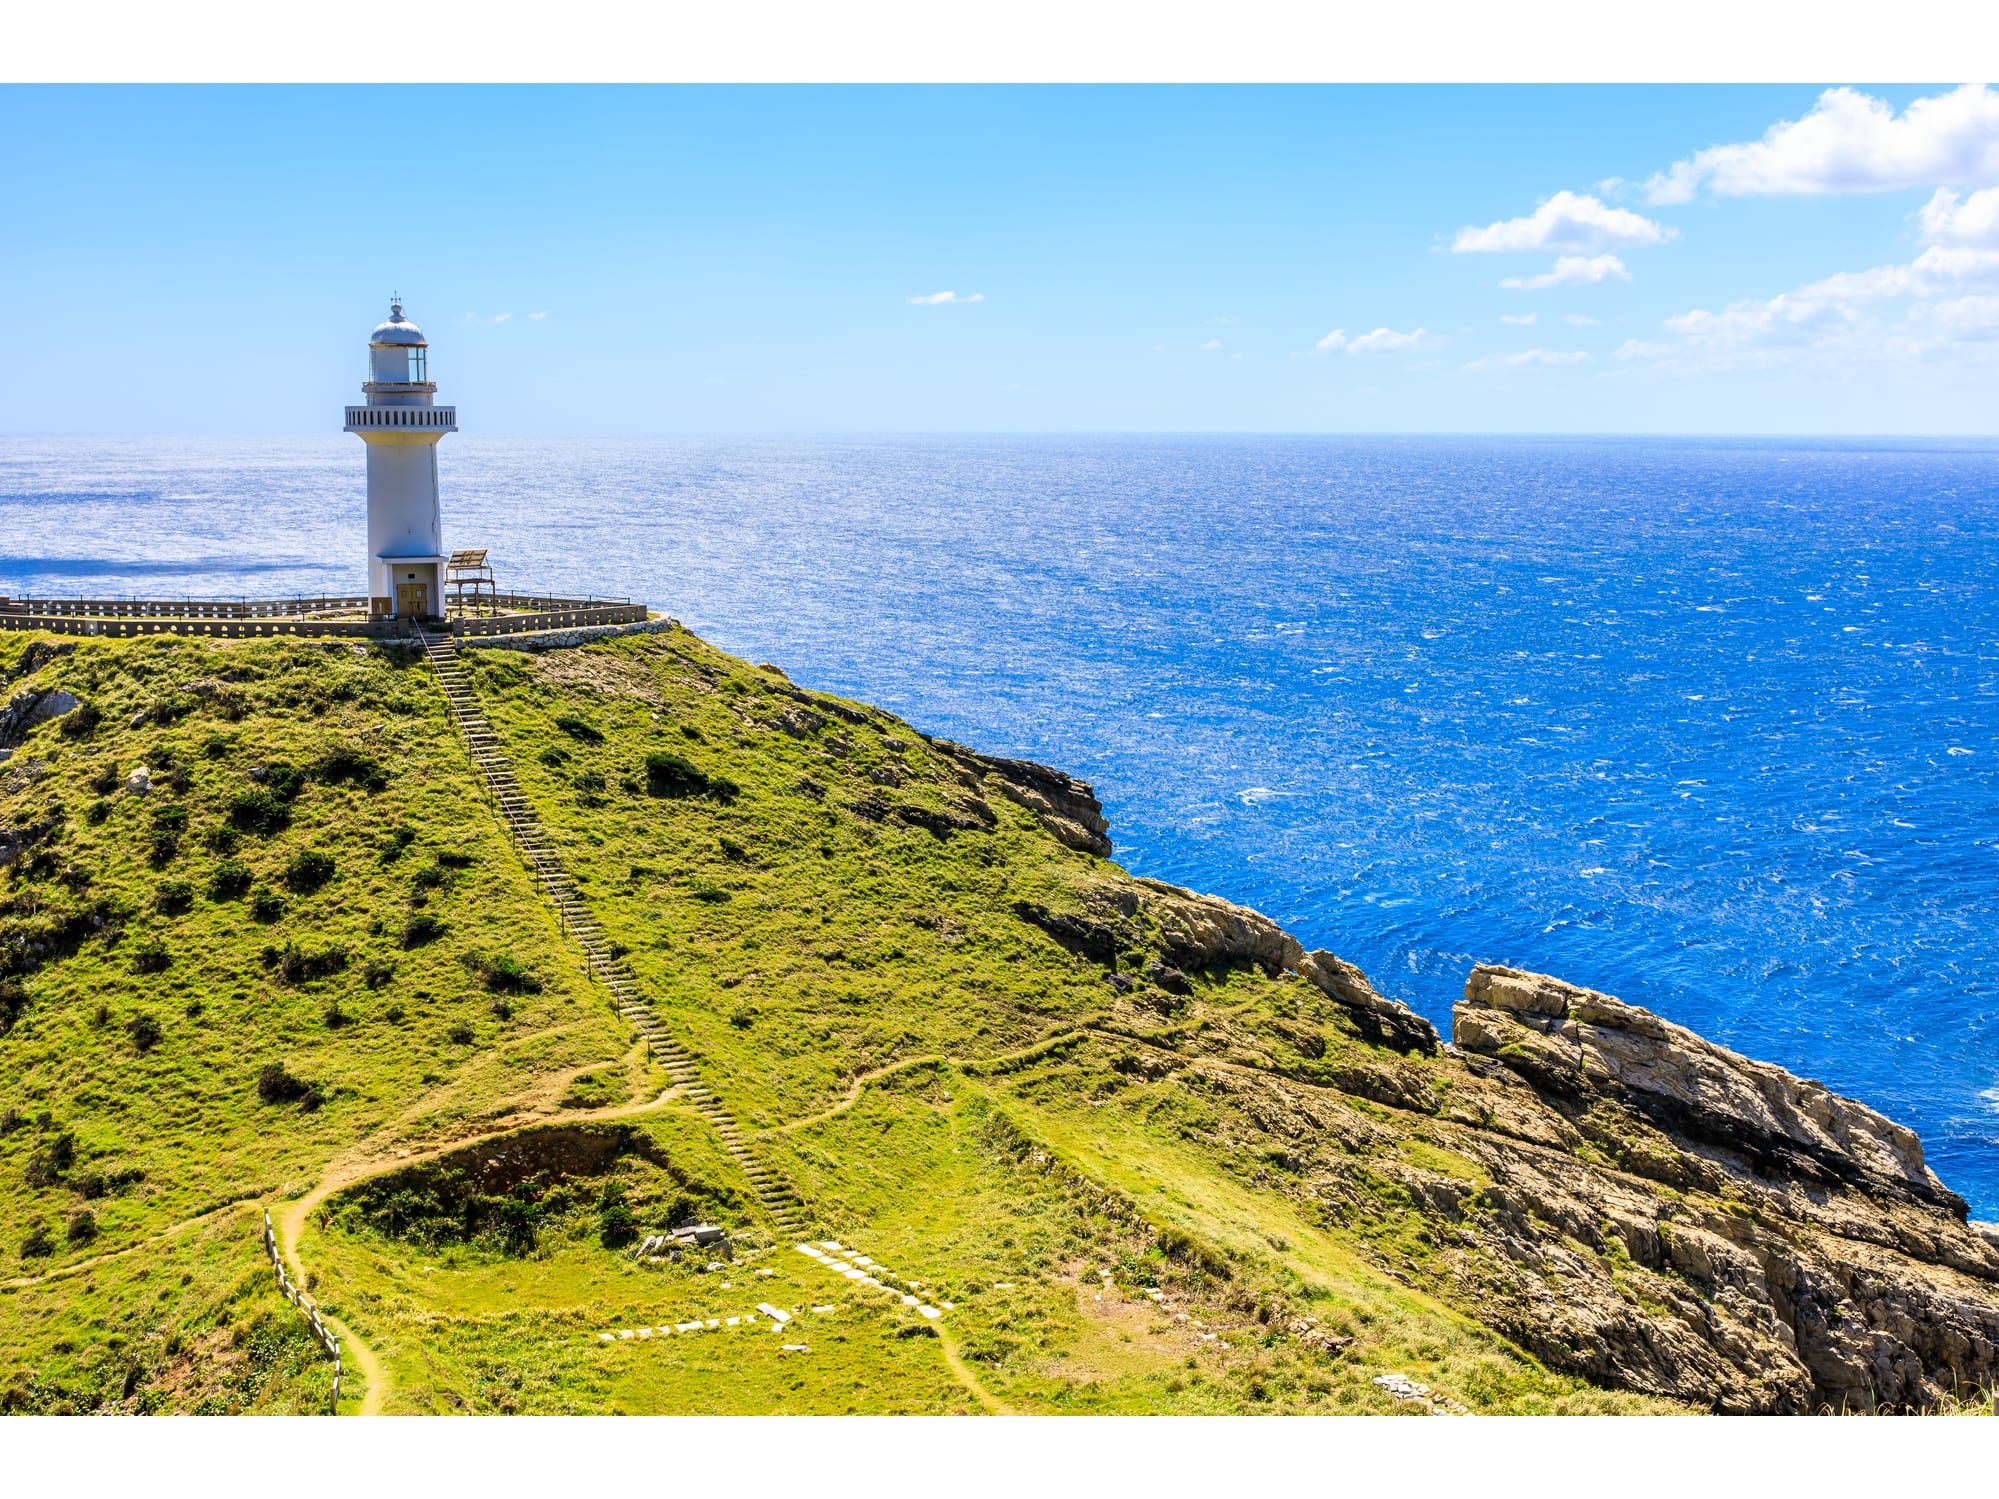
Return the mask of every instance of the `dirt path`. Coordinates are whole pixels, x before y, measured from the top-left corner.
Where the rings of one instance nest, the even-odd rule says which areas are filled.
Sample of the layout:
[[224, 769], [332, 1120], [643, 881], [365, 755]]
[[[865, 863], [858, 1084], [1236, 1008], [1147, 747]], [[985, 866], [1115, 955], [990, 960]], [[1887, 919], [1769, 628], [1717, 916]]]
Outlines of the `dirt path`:
[[947, 1066], [980, 1076], [991, 1075], [1083, 1038], [1090, 1032], [1078, 1030], [1063, 1033], [1012, 1052], [989, 1058], [971, 1059], [932, 1054], [905, 1059], [856, 1076], [842, 1100], [823, 1111], [752, 1132], [758, 1138], [785, 1134], [825, 1122], [846, 1112], [858, 1102], [868, 1086], [899, 1073], [928, 1066]]
[[0, 1282], [0, 1292], [17, 1290], [71, 1277], [101, 1265], [175, 1238], [189, 1229], [234, 1209], [248, 1207], [256, 1202], [257, 1194], [251, 1193], [168, 1226], [145, 1238], [119, 1248], [78, 1260], [36, 1276], [18, 1276]]
[[933, 1324], [945, 1362], [959, 1384], [968, 1390], [989, 1415], [1008, 1416], [1016, 1414], [1011, 1407], [987, 1390], [961, 1356], [953, 1340], [942, 1323]]
[[[527, 1127], [576, 1124], [632, 1117], [663, 1109], [677, 1103], [682, 1089], [675, 1087], [650, 1100], [592, 1110], [564, 1111], [523, 1121], [518, 1119], [487, 1131], [456, 1137], [421, 1150], [388, 1156], [380, 1155], [379, 1133], [330, 1166], [310, 1192], [290, 1203], [274, 1223], [281, 1253], [296, 1284], [305, 1288], [313, 1285], [299, 1245], [312, 1215], [330, 1196], [365, 1181], [448, 1155]], [[348, 1360], [363, 1376], [367, 1387], [357, 1415], [381, 1415], [394, 1384], [388, 1368], [370, 1344], [349, 1324], [320, 1307], [322, 1317], [341, 1339]]]

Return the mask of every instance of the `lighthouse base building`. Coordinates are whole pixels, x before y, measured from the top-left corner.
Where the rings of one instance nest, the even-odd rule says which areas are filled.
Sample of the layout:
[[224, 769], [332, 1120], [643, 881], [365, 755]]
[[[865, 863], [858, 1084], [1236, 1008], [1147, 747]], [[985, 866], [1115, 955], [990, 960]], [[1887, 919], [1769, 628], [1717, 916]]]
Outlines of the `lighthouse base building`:
[[443, 546], [436, 447], [443, 437], [457, 430], [454, 407], [435, 405], [436, 384], [428, 379], [426, 339], [396, 300], [389, 316], [370, 336], [368, 380], [362, 386], [366, 404], [346, 407], [345, 428], [367, 443], [367, 526], [369, 611], [376, 617], [415, 620], [443, 616], [445, 571], [449, 558]]

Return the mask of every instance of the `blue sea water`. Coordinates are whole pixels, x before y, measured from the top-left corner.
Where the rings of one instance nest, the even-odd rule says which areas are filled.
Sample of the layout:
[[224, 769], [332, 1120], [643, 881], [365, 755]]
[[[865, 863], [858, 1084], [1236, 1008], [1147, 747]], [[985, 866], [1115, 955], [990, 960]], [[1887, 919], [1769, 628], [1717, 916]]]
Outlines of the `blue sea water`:
[[[885, 703], [928, 731], [1059, 765], [1096, 783], [1129, 867], [1254, 904], [1443, 1025], [1473, 961], [1503, 960], [1601, 988], [1862, 1099], [1921, 1131], [1934, 1168], [1987, 1218], [1999, 1208], [1999, 447], [1989, 443], [1479, 439], [1043, 439], [736, 442], [490, 440], [465, 435], [442, 449], [448, 541], [490, 545], [504, 584], [644, 597], [732, 651], [781, 664], [799, 681]], [[0, 592], [231, 597], [361, 587], [360, 446], [332, 437], [284, 441], [0, 439]]]

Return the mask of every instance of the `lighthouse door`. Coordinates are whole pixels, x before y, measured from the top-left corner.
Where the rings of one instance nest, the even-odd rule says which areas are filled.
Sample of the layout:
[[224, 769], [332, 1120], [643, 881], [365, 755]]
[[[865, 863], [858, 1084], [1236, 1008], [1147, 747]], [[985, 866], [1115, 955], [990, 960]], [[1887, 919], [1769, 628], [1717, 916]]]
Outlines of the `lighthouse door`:
[[397, 583], [396, 592], [396, 612], [399, 617], [425, 617], [429, 612], [427, 608], [427, 586], [421, 582]]

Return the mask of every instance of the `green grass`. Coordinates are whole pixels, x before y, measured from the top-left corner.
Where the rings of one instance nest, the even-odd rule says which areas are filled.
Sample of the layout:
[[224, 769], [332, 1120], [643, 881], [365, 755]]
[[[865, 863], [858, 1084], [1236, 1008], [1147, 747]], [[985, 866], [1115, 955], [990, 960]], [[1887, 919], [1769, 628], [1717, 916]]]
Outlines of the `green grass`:
[[[1015, 906], [1078, 913], [1123, 882], [1118, 866], [1063, 847], [1026, 810], [882, 711], [810, 694], [676, 630], [541, 655], [466, 649], [467, 672], [547, 833], [607, 935], [765, 1161], [798, 1186], [816, 1226], [952, 1304], [935, 1327], [887, 1294], [839, 1281], [773, 1236], [748, 1181], [609, 1010], [512, 851], [423, 667], [393, 650], [292, 642], [85, 642], [35, 675], [99, 709], [88, 735], [43, 725], [0, 771], [0, 825], [56, 829], [4, 875], [0, 935], [47, 949], [21, 965], [19, 1015], [0, 1043], [0, 1193], [0, 1255], [43, 1227], [54, 1247], [0, 1275], [0, 1378], [19, 1408], [304, 1409], [325, 1398], [311, 1357], [270, 1330], [303, 1327], [268, 1282], [247, 1202], [313, 1203], [296, 1245], [312, 1291], [384, 1364], [383, 1409], [406, 1411], [1395, 1411], [1373, 1375], [1405, 1372], [1481, 1411], [1663, 1409], [1547, 1370], [1450, 1303], [1444, 1247], [1407, 1206], [1411, 1180], [1477, 1193], [1488, 1179], [1447, 1123], [1463, 1078], [1448, 1065], [1377, 1053], [1299, 985], [1240, 966], [1193, 974], [1191, 994], [1119, 996], [1101, 968], [1062, 949]], [[1378, 1199], [1343, 1218], [1306, 1190], [1297, 1147], [1251, 1129], [1276, 1089], [1343, 1140]], [[645, 1263], [602, 1239], [610, 1184], [646, 1233], [695, 1214], [727, 1226], [738, 1258], [722, 1273]], [[740, 1329], [603, 1343], [599, 1332], [741, 1314], [761, 1300], [799, 1311], [786, 1335]], [[640, 1144], [581, 1168], [538, 1125], [610, 1111]], [[189, 1370], [248, 1325], [240, 1346], [205, 1383]], [[256, 1080], [273, 1063], [301, 1085], [266, 1103]], [[70, 1244], [66, 1223], [83, 1206], [97, 1214], [96, 1241]], [[155, 771], [147, 797], [121, 789], [138, 763]], [[510, 1151], [541, 1163], [524, 1177], [494, 1164]], [[0, 672], [28, 646], [0, 640]]]

